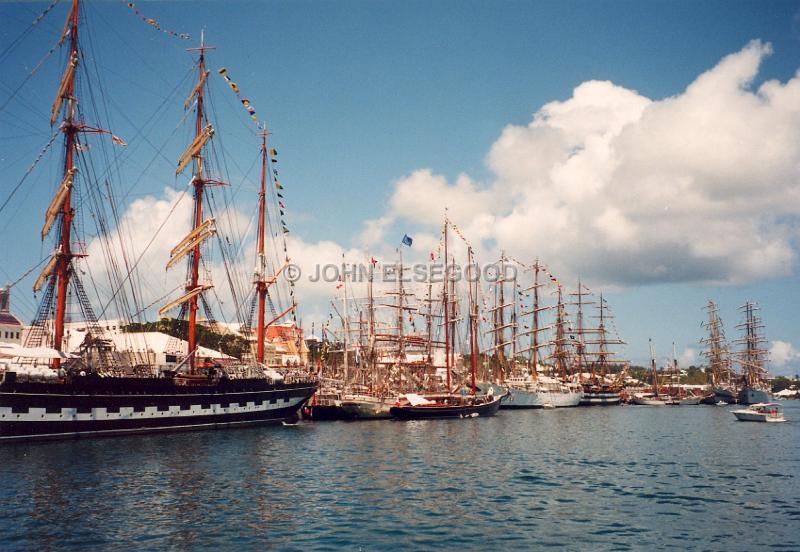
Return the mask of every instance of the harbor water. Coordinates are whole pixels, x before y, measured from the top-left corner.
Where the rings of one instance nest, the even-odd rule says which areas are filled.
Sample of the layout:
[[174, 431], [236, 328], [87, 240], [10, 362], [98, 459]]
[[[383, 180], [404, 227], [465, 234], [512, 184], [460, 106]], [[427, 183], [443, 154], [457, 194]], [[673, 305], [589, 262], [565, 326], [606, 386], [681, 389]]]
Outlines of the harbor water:
[[614, 407], [502, 412], [494, 418], [420, 421], [322, 422], [286, 426], [9, 445], [0, 446], [0, 549], [5, 550], [219, 550], [386, 550], [400, 545], [409, 550], [529, 550], [547, 547], [609, 549], [800, 550], [800, 400], [784, 403], [787, 424], [738, 423], [727, 407]]

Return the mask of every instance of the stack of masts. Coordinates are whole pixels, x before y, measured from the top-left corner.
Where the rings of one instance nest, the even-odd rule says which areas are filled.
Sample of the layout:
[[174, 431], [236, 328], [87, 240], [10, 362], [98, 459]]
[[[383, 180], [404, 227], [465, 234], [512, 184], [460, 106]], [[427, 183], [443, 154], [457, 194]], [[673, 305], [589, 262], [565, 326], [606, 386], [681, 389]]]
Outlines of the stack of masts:
[[[513, 279], [514, 289], [514, 299], [510, 302], [506, 302], [506, 288], [505, 267], [507, 260], [504, 251], [500, 257], [498, 265], [498, 277], [494, 287], [494, 305], [489, 310], [492, 316], [492, 327], [484, 333], [491, 335], [493, 344], [491, 348], [495, 362], [492, 378], [495, 383], [504, 383], [506, 376], [512, 372], [515, 361], [516, 324], [515, 315], [511, 316], [507, 323], [506, 310], [510, 308], [516, 310], [516, 283]], [[510, 360], [506, 352], [510, 345], [512, 349], [512, 355]], [[510, 332], [512, 337], [507, 338]]]
[[761, 319], [755, 312], [760, 308], [752, 302], [747, 302], [739, 308], [744, 314], [744, 322], [736, 326], [743, 331], [743, 337], [734, 342], [741, 346], [741, 350], [735, 353], [734, 359], [740, 366], [743, 383], [749, 387], [756, 387], [762, 385], [767, 374], [765, 367], [768, 351], [764, 346], [767, 342], [762, 333], [764, 326]]
[[553, 338], [548, 344], [551, 348], [551, 353], [549, 359], [553, 364], [555, 373], [563, 379], [569, 379], [573, 374], [572, 367], [574, 364], [574, 358], [570, 350], [572, 343], [568, 336], [569, 320], [563, 298], [562, 286], [558, 284], [556, 292], [557, 296], [556, 313]]
[[[78, 304], [88, 329], [83, 345], [97, 350], [100, 364], [94, 368], [100, 372], [111, 373], [115, 367], [116, 362], [107, 339], [95, 316], [87, 294], [78, 276], [80, 272], [75, 270], [74, 261], [87, 255], [73, 240], [72, 229], [78, 227], [72, 197], [78, 171], [77, 154], [88, 149], [80, 144], [79, 134], [111, 132], [86, 125], [78, 111], [79, 103], [75, 82], [79, 61], [81, 57], [78, 44], [79, 0], [72, 0], [72, 4], [59, 45], [69, 36], [69, 55], [51, 111], [50, 124], [54, 125], [63, 111], [64, 120], [59, 127], [64, 136], [64, 162], [60, 182], [45, 214], [45, 219], [40, 238], [45, 239], [55, 225], [57, 229], [54, 251], [33, 286], [34, 293], [46, 287], [34, 321], [25, 341], [26, 347], [36, 347], [48, 344], [61, 353], [64, 349], [65, 325], [70, 291]], [[52, 368], [57, 371], [61, 366], [62, 358], [53, 358]], [[84, 360], [92, 360], [87, 356]]]
[[[612, 369], [622, 367], [625, 363], [614, 358], [615, 352], [608, 347], [626, 344], [622, 339], [610, 337], [608, 327], [609, 320], [613, 318], [606, 301], [601, 292], [597, 308], [599, 313], [592, 318], [597, 320], [598, 324], [594, 331], [594, 339], [585, 340], [584, 344], [591, 347], [590, 350], [585, 351], [585, 355], [593, 357], [591, 364], [591, 372], [593, 380], [605, 381]], [[617, 370], [618, 377], [623, 371]]]
[[[540, 289], [545, 285], [539, 282], [539, 276], [543, 269], [538, 258], [530, 269], [534, 274], [533, 284], [522, 291], [530, 291], [532, 296], [532, 305], [530, 311], [521, 310], [520, 317], [531, 316], [531, 328], [516, 333], [518, 337], [530, 336], [528, 347], [520, 349], [519, 353], [523, 355], [528, 354], [528, 363], [527, 370], [530, 377], [536, 380], [541, 358], [540, 350], [552, 346], [552, 342], [542, 340], [541, 334], [546, 331], [551, 330], [553, 325], [541, 325], [541, 313], [553, 309], [553, 305], [540, 305]], [[562, 374], [553, 374], [566, 376], [566, 372]]]
[[594, 363], [590, 361], [586, 345], [588, 340], [587, 337], [593, 334], [596, 330], [585, 326], [585, 319], [584, 308], [595, 303], [584, 299], [590, 294], [587, 288], [578, 280], [577, 291], [568, 294], [576, 299], [570, 304], [575, 307], [575, 325], [571, 330], [571, 337], [573, 341], [574, 353], [573, 360], [575, 373], [578, 373], [579, 381], [584, 382], [586, 370], [590, 370], [590, 383], [597, 384], [597, 377], [594, 371]]
[[713, 386], [732, 386], [735, 378], [731, 365], [731, 357], [717, 305], [714, 301], [709, 300], [706, 309], [708, 313], [708, 320], [704, 325], [708, 333], [708, 337], [700, 341], [705, 347], [703, 354], [707, 360]]

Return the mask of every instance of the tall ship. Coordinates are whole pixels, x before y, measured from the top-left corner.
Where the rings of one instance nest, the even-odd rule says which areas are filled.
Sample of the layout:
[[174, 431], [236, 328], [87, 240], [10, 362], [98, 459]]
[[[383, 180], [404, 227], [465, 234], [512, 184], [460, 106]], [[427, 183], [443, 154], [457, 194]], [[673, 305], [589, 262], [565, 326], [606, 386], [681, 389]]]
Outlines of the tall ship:
[[452, 271], [454, 264], [448, 254], [448, 230], [451, 224], [446, 216], [443, 231], [444, 269], [442, 302], [445, 358], [445, 387], [443, 392], [429, 392], [423, 385], [420, 393], [406, 392], [398, 398], [397, 404], [391, 407], [390, 413], [393, 417], [404, 420], [447, 418], [466, 418], [494, 416], [497, 412], [506, 394], [494, 395], [494, 388], [490, 387], [485, 393], [478, 393], [477, 376], [478, 359], [480, 355], [478, 301], [479, 288], [472, 248], [464, 239], [467, 249], [467, 261], [465, 278], [467, 306], [466, 319], [467, 326], [462, 341], [462, 359], [469, 358], [469, 369], [456, 372], [456, 347], [459, 322], [463, 320], [457, 309], [456, 276]]
[[700, 341], [704, 346], [703, 354], [706, 358], [711, 387], [711, 393], [705, 398], [703, 402], [712, 404], [722, 402], [729, 404], [735, 404], [739, 401], [738, 392], [737, 377], [731, 365], [731, 356], [717, 305], [710, 299], [706, 307], [708, 317], [704, 325], [708, 333], [707, 337]]
[[580, 404], [584, 406], [601, 406], [618, 405], [621, 401], [622, 383], [628, 364], [614, 358], [615, 353], [610, 347], [626, 343], [609, 332], [608, 323], [612, 319], [607, 302], [601, 293], [597, 306], [598, 314], [594, 317], [598, 322], [597, 326], [587, 325], [584, 308], [594, 303], [586, 299], [592, 294], [579, 280], [577, 290], [571, 294], [576, 300], [572, 303], [576, 309], [575, 321], [576, 325], [571, 331], [574, 338], [575, 355], [574, 359], [578, 380], [582, 384], [583, 394]]
[[[73, 0], [60, 43], [68, 47], [66, 65], [51, 112], [51, 126], [61, 119], [58, 129], [63, 139], [63, 163], [60, 182], [45, 214], [42, 239], [53, 236], [54, 248], [33, 288], [42, 293], [36, 317], [23, 345], [6, 365], [0, 383], [0, 440], [69, 437], [239, 426], [292, 420], [316, 389], [316, 380], [302, 371], [277, 371], [264, 364], [265, 304], [270, 301], [269, 287], [277, 281], [277, 272], [267, 273], [264, 235], [266, 231], [266, 180], [273, 178], [267, 170], [266, 130], [261, 137], [262, 159], [257, 267], [251, 291], [257, 320], [254, 356], [223, 363], [199, 356], [198, 309], [206, 310], [206, 322], [210, 322], [211, 282], [201, 280], [203, 243], [217, 235], [215, 220], [206, 210], [204, 200], [209, 188], [223, 184], [207, 173], [205, 152], [215, 132], [206, 112], [204, 91], [208, 81], [204, 43], [190, 50], [197, 54], [197, 81], [185, 105], [194, 107], [194, 138], [178, 162], [176, 177], [191, 165], [192, 215], [190, 232], [171, 250], [168, 268], [188, 260], [183, 294], [161, 309], [161, 314], [177, 308], [187, 330], [188, 351], [173, 370], [165, 370], [118, 355], [99, 324], [81, 277], [81, 263], [86, 254], [75, 235], [82, 227], [73, 198], [101, 197], [100, 183], [93, 180], [94, 168], [86, 158], [86, 135], [111, 133], [86, 124], [75, 79], [85, 58], [79, 44], [80, 1]], [[78, 302], [87, 333], [78, 351], [65, 351], [65, 325], [69, 301]], [[106, 261], [129, 262], [124, 252], [113, 252], [111, 247], [124, 241], [108, 239], [109, 252]], [[128, 276], [119, 278], [113, 299], [119, 298], [135, 270], [128, 266]], [[293, 302], [287, 313], [297, 308]]]
[[741, 375], [738, 402], [745, 405], [768, 403], [772, 400], [770, 387], [765, 366], [768, 352], [764, 346], [766, 341], [762, 333], [764, 327], [761, 319], [757, 314], [759, 308], [754, 302], [746, 302], [740, 309], [744, 315], [744, 321], [736, 327], [742, 330], [744, 336], [735, 342], [742, 348], [734, 354], [734, 360], [741, 366]]
[[[557, 290], [558, 301], [556, 305], [540, 305], [540, 290], [544, 285], [539, 280], [544, 268], [537, 259], [530, 268], [533, 273], [533, 282], [531, 286], [514, 292], [512, 327], [515, 348], [517, 339], [529, 340], [518, 352], [522, 355], [528, 354], [527, 363], [513, 362], [511, 374], [506, 380], [509, 393], [508, 399], [502, 403], [501, 408], [513, 409], [526, 408], [553, 408], [578, 406], [583, 395], [582, 387], [569, 376], [567, 342], [565, 336], [567, 322], [560, 285]], [[517, 300], [525, 297], [524, 292], [530, 292], [532, 302], [529, 311], [521, 310], [520, 315], [524, 317], [529, 316], [530, 326], [523, 325], [522, 331], [517, 331]], [[551, 324], [541, 324], [542, 316], [545, 312], [555, 310], [555, 322]], [[545, 353], [549, 348], [552, 352], [549, 358], [550, 364], [544, 364]], [[550, 332], [553, 337], [549, 340], [543, 339], [544, 332]]]

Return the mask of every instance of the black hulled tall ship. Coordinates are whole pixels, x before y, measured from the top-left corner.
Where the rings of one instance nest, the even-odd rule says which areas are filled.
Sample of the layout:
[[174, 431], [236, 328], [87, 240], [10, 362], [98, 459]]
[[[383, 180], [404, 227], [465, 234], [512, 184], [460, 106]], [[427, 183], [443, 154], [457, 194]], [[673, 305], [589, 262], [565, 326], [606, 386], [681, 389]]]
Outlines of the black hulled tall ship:
[[[207, 309], [206, 295], [211, 285], [199, 281], [202, 242], [215, 234], [213, 218], [204, 218], [204, 193], [207, 187], [221, 184], [207, 177], [204, 167], [204, 149], [214, 132], [204, 112], [204, 88], [206, 84], [205, 45], [197, 47], [199, 80], [190, 97], [195, 107], [195, 138], [179, 161], [177, 175], [191, 164], [194, 205], [191, 232], [173, 249], [168, 266], [188, 258], [187, 279], [183, 296], [167, 305], [161, 312], [179, 307], [188, 322], [187, 353], [172, 371], [142, 364], [134, 365], [116, 352], [95, 318], [90, 301], [80, 279], [83, 250], [74, 243], [73, 232], [79, 229], [72, 192], [80, 179], [78, 169], [87, 174], [83, 185], [94, 187], [80, 158], [87, 150], [82, 138], [89, 133], [111, 133], [85, 125], [76, 88], [76, 75], [84, 58], [78, 44], [79, 0], [73, 0], [61, 42], [70, 48], [66, 66], [52, 110], [51, 125], [63, 116], [60, 126], [64, 142], [63, 177], [47, 210], [41, 238], [46, 239], [54, 229], [54, 250], [33, 290], [44, 290], [35, 320], [25, 340], [0, 376], [0, 440], [70, 437], [199, 428], [229, 427], [297, 419], [297, 412], [316, 390], [316, 380], [301, 372], [274, 371], [264, 363], [265, 320], [264, 311], [269, 287], [277, 281], [275, 273], [269, 278], [266, 273], [264, 230], [266, 224], [265, 191], [266, 165], [266, 131], [262, 136], [262, 164], [258, 256], [251, 313], [258, 309], [254, 354], [250, 358], [214, 364], [198, 356], [197, 317], [200, 306]], [[86, 336], [76, 354], [65, 352], [65, 325], [68, 301], [77, 302], [86, 324]], [[92, 190], [84, 189], [83, 197], [89, 196]]]

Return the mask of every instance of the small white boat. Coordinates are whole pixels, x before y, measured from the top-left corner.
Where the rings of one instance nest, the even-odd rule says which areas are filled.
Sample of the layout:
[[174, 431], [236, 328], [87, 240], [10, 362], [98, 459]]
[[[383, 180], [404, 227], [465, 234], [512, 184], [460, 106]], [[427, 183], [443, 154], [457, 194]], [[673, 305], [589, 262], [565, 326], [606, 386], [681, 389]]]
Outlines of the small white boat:
[[786, 422], [784, 417], [781, 405], [774, 403], [761, 403], [752, 405], [745, 409], [731, 411], [740, 421], [765, 422]]
[[647, 406], [663, 406], [667, 405], [667, 399], [657, 395], [649, 395], [637, 394], [632, 397], [631, 402], [636, 405]]

